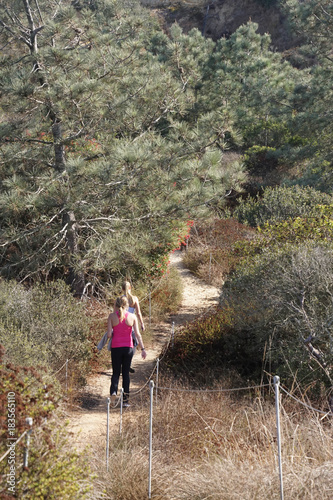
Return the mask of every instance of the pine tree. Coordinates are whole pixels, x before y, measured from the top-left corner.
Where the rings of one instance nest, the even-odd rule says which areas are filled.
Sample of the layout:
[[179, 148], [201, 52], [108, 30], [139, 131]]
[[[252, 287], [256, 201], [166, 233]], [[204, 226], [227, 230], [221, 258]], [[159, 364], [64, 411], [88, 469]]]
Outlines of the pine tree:
[[333, 92], [333, 65], [332, 52], [333, 30], [333, 4], [331, 0], [307, 0], [301, 3], [294, 0], [285, 0], [285, 4], [294, 30], [303, 38], [303, 44], [299, 50], [300, 57], [307, 68], [308, 78], [295, 87], [294, 101], [295, 117], [294, 124], [296, 131], [306, 139], [306, 147], [301, 149], [300, 154], [307, 162], [308, 168], [304, 175], [303, 183], [308, 183], [330, 192], [333, 188], [332, 165], [333, 159], [332, 148], [333, 136], [332, 132]]
[[[164, 62], [154, 51], [154, 40], [162, 35], [157, 21], [134, 1], [115, 2], [111, 0], [51, 1], [16, 0], [3, 2], [0, 8], [1, 42], [3, 49], [0, 74], [1, 108], [3, 116], [0, 126], [1, 237], [1, 272], [4, 277], [24, 280], [66, 278], [80, 295], [89, 289], [100, 289], [118, 276], [131, 273], [136, 276], [146, 273], [158, 248], [166, 248], [174, 236], [174, 221], [200, 214], [211, 200], [224, 196], [226, 187], [221, 170], [221, 153], [216, 146], [217, 135], [213, 130], [202, 135], [197, 123], [185, 119], [195, 102], [195, 89], [180, 79], [180, 69], [187, 64], [185, 52]], [[200, 73], [192, 58], [188, 70], [195, 75]], [[240, 174], [229, 176], [228, 183], [237, 186]]]
[[[279, 53], [271, 51], [271, 40], [269, 34], [261, 35], [257, 33], [258, 25], [252, 22], [238, 28], [229, 38], [219, 40], [210, 62], [211, 70], [207, 75], [205, 85], [204, 104], [228, 117], [231, 125], [229, 133], [235, 137], [236, 143], [241, 143], [245, 149], [254, 145], [279, 148], [287, 141], [290, 135], [289, 122], [292, 112], [292, 105], [293, 89], [299, 77], [297, 72]], [[241, 140], [236, 138], [241, 133]]]

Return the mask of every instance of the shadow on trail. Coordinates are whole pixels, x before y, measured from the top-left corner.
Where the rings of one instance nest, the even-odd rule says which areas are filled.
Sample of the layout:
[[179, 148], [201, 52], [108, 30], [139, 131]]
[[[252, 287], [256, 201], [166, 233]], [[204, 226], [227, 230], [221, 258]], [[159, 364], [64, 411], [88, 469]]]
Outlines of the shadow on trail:
[[97, 374], [100, 375], [104, 375], [110, 378], [111, 378], [111, 374], [107, 372], [103, 371], [98, 371]]
[[80, 401], [80, 405], [82, 409], [91, 410], [97, 410], [106, 412], [105, 411], [105, 397], [103, 397], [99, 395], [92, 392], [86, 392], [81, 396]]

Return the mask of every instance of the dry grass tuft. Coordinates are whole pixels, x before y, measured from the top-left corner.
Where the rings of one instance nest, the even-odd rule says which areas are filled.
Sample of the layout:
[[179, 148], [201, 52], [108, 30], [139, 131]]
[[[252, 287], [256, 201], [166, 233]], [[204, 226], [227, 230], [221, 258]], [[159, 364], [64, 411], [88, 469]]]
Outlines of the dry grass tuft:
[[[242, 395], [233, 393], [176, 391], [160, 389], [157, 404], [154, 398], [153, 428], [152, 498], [158, 500], [240, 500], [263, 500], [280, 498], [280, 487], [278, 469], [275, 408], [273, 395], [256, 393]], [[297, 404], [288, 401], [288, 413], [282, 405], [281, 415], [282, 437], [282, 457], [285, 498], [317, 500], [327, 500], [333, 497], [333, 429], [331, 417], [323, 418], [306, 409], [300, 410]], [[124, 413], [122, 436], [117, 430], [110, 440], [110, 471], [107, 475], [102, 460], [106, 444], [99, 444], [99, 464], [95, 469], [100, 472], [98, 488], [104, 485], [106, 498], [113, 500], [139, 500], [147, 498], [148, 483], [149, 417], [149, 394], [146, 398], [136, 402], [130, 412]]]
[[191, 231], [188, 250], [184, 257], [184, 264], [189, 269], [198, 277], [206, 282], [215, 286], [222, 286], [226, 277], [233, 270], [238, 259], [232, 252], [232, 248], [236, 242], [244, 240], [251, 240], [256, 232], [252, 229], [239, 223], [233, 219], [227, 219], [223, 220], [213, 219], [214, 220], [201, 222], [197, 221]]

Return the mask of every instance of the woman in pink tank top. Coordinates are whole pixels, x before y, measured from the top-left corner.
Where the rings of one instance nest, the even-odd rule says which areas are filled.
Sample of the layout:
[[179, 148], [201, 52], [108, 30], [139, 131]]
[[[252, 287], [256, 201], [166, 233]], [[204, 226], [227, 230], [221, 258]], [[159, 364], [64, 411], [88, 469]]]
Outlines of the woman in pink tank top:
[[116, 399], [118, 388], [120, 373], [122, 374], [122, 379], [124, 392], [123, 403], [124, 406], [129, 406], [128, 400], [129, 396], [130, 376], [130, 367], [134, 351], [133, 346], [132, 329], [133, 329], [137, 340], [141, 348], [142, 359], [146, 359], [146, 353], [138, 326], [138, 321], [135, 315], [126, 311], [129, 305], [126, 296], [117, 297], [115, 304], [115, 311], [108, 316], [108, 327], [107, 334], [108, 338], [112, 337], [111, 346], [111, 358], [113, 370], [110, 391], [112, 404], [114, 404]]
[[[122, 284], [122, 288], [123, 294], [127, 297], [129, 305], [128, 310], [129, 312], [134, 314], [137, 316], [138, 320], [141, 324], [142, 333], [145, 329], [144, 323], [141, 311], [138, 297], [132, 294], [132, 287], [130, 281], [124, 281]], [[134, 329], [132, 329], [133, 345], [134, 351], [133, 355], [135, 354], [138, 343], [135, 336]], [[130, 373], [135, 373], [135, 370], [130, 366]]]

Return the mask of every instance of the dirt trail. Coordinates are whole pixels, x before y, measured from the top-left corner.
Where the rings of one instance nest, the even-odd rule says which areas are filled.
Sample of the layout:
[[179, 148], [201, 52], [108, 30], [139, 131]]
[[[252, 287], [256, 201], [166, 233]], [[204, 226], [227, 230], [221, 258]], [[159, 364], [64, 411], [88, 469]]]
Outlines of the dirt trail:
[[[144, 362], [138, 349], [133, 359], [132, 366], [136, 371], [131, 376], [131, 393], [135, 393], [146, 384], [154, 368], [163, 347], [170, 337], [172, 323], [175, 323], [175, 334], [178, 327], [192, 320], [199, 314], [217, 303], [220, 292], [218, 288], [208, 285], [192, 275], [190, 271], [184, 267], [181, 251], [175, 251], [170, 258], [170, 265], [178, 269], [183, 285], [183, 298], [180, 310], [176, 315], [169, 317], [168, 321], [152, 327], [153, 335], [152, 345], [147, 345], [147, 357]], [[109, 397], [110, 381], [112, 371], [111, 368], [103, 372], [99, 372], [91, 378], [82, 395], [82, 407], [70, 412], [69, 416], [70, 422], [69, 427], [73, 434], [75, 446], [79, 449], [101, 437], [105, 438], [107, 398]], [[111, 409], [110, 416], [110, 428], [115, 425], [119, 425], [119, 409]], [[135, 403], [127, 411], [135, 408]]]

